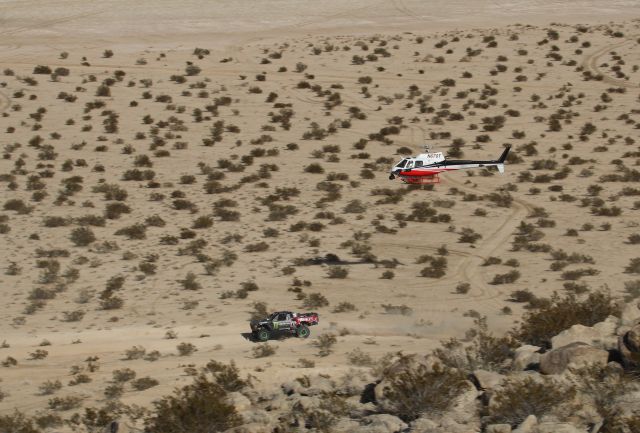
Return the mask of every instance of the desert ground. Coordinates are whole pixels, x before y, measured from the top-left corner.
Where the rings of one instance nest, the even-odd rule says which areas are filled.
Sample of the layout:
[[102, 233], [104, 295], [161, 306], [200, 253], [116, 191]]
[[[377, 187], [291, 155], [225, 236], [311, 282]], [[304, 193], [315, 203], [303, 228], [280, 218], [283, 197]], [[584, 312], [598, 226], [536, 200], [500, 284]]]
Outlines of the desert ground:
[[[250, 375], [255, 392], [266, 392], [303, 375], [337, 378], [366, 375], [393, 354], [429, 353], [451, 337], [469, 342], [480, 319], [494, 335], [506, 335], [532, 309], [531, 300], [604, 291], [628, 302], [638, 284], [639, 196], [640, 3], [632, 1], [367, 1], [337, 2], [261, 1], [0, 1], [0, 242], [0, 293], [3, 299], [0, 309], [0, 416], [19, 412], [45, 420], [41, 426], [48, 431], [91, 430], [73, 414], [117, 400], [129, 409], [125, 426], [133, 432], [154, 400], [192, 381], [194, 371], [211, 361], [234, 363], [243, 377]], [[419, 188], [388, 179], [388, 168], [405, 155], [421, 153], [425, 144], [457, 159], [492, 159], [512, 145], [504, 175], [488, 169], [442, 174], [440, 184]], [[248, 340], [250, 317], [277, 310], [316, 311], [321, 317], [308, 339], [283, 338], [261, 345]], [[114, 378], [125, 369], [133, 370], [138, 383]], [[336, 254], [338, 264], [311, 259]]]

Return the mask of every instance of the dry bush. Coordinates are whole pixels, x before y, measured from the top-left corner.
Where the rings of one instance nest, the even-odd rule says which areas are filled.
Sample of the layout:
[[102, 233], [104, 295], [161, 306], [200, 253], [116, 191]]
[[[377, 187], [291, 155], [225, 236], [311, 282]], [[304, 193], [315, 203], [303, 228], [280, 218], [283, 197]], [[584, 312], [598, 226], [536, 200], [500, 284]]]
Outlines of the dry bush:
[[94, 242], [96, 238], [93, 232], [90, 228], [86, 227], [79, 227], [72, 230], [70, 237], [71, 241], [77, 246], [86, 246]]
[[145, 419], [145, 432], [182, 433], [187, 432], [194, 433], [209, 433], [227, 430], [241, 424], [241, 418], [236, 412], [234, 406], [226, 402], [226, 390], [220, 383], [217, 377], [209, 378], [210, 374], [202, 373], [196, 377], [193, 383], [176, 390], [173, 395], [164, 397], [154, 402], [155, 409], [151, 416]]
[[56, 381], [49, 380], [42, 383], [38, 388], [41, 396], [42, 395], [49, 395], [53, 394], [61, 389], [63, 385], [62, 384], [60, 380], [54, 380]]
[[375, 362], [370, 354], [364, 352], [359, 348], [357, 348], [347, 353], [347, 359], [349, 363], [355, 366], [364, 367], [368, 367], [373, 366]]
[[329, 302], [326, 297], [319, 293], [311, 293], [305, 297], [303, 303], [303, 308], [318, 308], [328, 306]]
[[8, 433], [41, 433], [33, 424], [33, 420], [27, 417], [22, 413], [16, 410], [10, 415], [6, 415], [0, 416], [0, 431]]
[[539, 418], [545, 415], [554, 414], [564, 418], [571, 413], [570, 403], [576, 392], [575, 387], [554, 380], [544, 376], [540, 376], [536, 379], [530, 377], [520, 378], [507, 378], [501, 387], [497, 389], [488, 408], [486, 422], [498, 424], [509, 424], [514, 428], [521, 423], [530, 415], [534, 415]]
[[80, 407], [83, 399], [79, 396], [67, 396], [65, 397], [54, 397], [48, 401], [48, 405], [50, 409], [58, 411], [65, 411], [73, 409]]
[[272, 346], [267, 343], [263, 343], [265, 344], [260, 344], [256, 346], [252, 349], [252, 353], [254, 358], [261, 358], [270, 356], [275, 354], [276, 350], [276, 348]]
[[332, 312], [335, 313], [339, 313], [357, 311], [357, 309], [355, 305], [349, 302], [341, 302], [334, 308]]
[[124, 368], [112, 371], [113, 382], [120, 383], [126, 382], [132, 380], [136, 377], [136, 372], [133, 370], [129, 368]]
[[125, 360], [134, 360], [143, 358], [146, 353], [146, 349], [144, 347], [140, 346], [134, 346], [125, 351]]
[[551, 338], [574, 325], [579, 324], [586, 326], [592, 326], [604, 320], [610, 315], [619, 316], [621, 308], [608, 292], [598, 291], [589, 294], [587, 298], [581, 301], [574, 295], [570, 294], [564, 297], [554, 294], [549, 302], [540, 303], [540, 307], [526, 313], [519, 327], [512, 331], [511, 335], [522, 343], [547, 348], [551, 347]]
[[441, 343], [442, 347], [435, 350], [434, 355], [438, 357], [444, 365], [468, 373], [478, 369], [505, 373], [510, 368], [510, 361], [514, 355], [514, 351], [518, 344], [512, 336], [496, 337], [488, 331], [486, 318], [479, 318], [474, 321], [477, 326], [467, 333], [473, 335], [472, 340], [466, 345], [454, 338]]
[[396, 416], [407, 422], [411, 421], [426, 413], [431, 416], [445, 412], [456, 398], [469, 388], [463, 374], [452, 369], [436, 364], [430, 369], [422, 363], [411, 367], [409, 358], [403, 358], [400, 362], [406, 362], [406, 366], [393, 373], [388, 373], [382, 378], [388, 381], [388, 386], [384, 391], [384, 395], [388, 401], [382, 409], [386, 412]]
[[158, 385], [159, 381], [148, 376], [144, 377], [142, 377], [131, 381], [132, 388], [138, 391], [142, 391]]
[[382, 304], [383, 309], [384, 309], [386, 314], [399, 314], [407, 316], [409, 316], [413, 314], [413, 309], [405, 305], [400, 305]]
[[337, 339], [335, 335], [331, 334], [322, 334], [315, 340], [312, 343], [319, 351], [318, 355], [322, 357], [328, 356], [333, 350], [333, 346], [337, 343]]
[[175, 347], [178, 351], [179, 356], [189, 356], [196, 352], [198, 350], [194, 344], [190, 343], [182, 342]]
[[329, 266], [326, 271], [327, 275], [328, 278], [337, 279], [343, 279], [347, 277], [349, 272], [347, 268], [346, 267], [338, 266]]

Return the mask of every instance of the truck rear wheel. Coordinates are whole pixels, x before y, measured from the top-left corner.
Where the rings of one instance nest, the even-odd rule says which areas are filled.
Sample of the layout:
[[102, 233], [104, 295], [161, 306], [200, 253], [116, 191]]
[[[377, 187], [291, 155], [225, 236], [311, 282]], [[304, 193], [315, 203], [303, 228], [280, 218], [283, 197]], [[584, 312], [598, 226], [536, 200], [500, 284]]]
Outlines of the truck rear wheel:
[[305, 325], [301, 325], [303, 326], [298, 327], [296, 331], [296, 335], [300, 338], [308, 338], [310, 334], [310, 329]]
[[262, 328], [264, 329], [260, 329], [257, 333], [256, 336], [258, 340], [263, 342], [268, 341], [270, 336], [270, 332], [266, 329]]

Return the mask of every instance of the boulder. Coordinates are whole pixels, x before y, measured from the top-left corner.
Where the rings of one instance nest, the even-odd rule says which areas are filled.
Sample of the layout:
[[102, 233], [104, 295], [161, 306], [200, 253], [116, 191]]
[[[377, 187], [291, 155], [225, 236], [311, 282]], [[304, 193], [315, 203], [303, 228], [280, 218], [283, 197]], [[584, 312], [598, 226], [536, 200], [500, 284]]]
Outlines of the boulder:
[[533, 433], [535, 428], [538, 423], [537, 418], [535, 415], [529, 415], [514, 431], [513, 429], [513, 433]]
[[626, 368], [632, 368], [640, 366], [640, 324], [633, 327], [618, 339], [618, 350], [622, 358], [623, 364]]
[[620, 321], [623, 326], [628, 326], [632, 327], [640, 323], [640, 301], [634, 299], [634, 301], [627, 303], [622, 310], [621, 317]]
[[593, 347], [581, 342], [576, 342], [552, 350], [546, 353], [541, 357], [540, 364], [540, 371], [545, 374], [561, 374], [569, 367], [576, 367], [587, 364], [595, 364], [603, 366], [607, 364], [609, 353], [605, 350], [600, 349]]
[[362, 419], [363, 423], [367, 428], [366, 432], [394, 433], [402, 431], [409, 426], [399, 418], [388, 414], [377, 414], [375, 415], [371, 415]]
[[512, 430], [511, 425], [507, 424], [491, 424], [486, 427], [485, 432], [488, 433], [511, 433]]
[[542, 422], [537, 425], [536, 429], [536, 433], [589, 433], [589, 430], [585, 428], [579, 428], [569, 423], [551, 422]]
[[608, 350], [614, 349], [617, 344], [617, 339], [615, 335], [619, 322], [617, 318], [613, 316], [609, 316], [606, 320], [591, 327], [578, 324], [574, 325], [570, 328], [563, 331], [551, 339], [552, 348], [559, 348], [575, 342], [581, 342], [601, 349]]
[[542, 348], [536, 346], [530, 345], [525, 345], [516, 349], [515, 352], [513, 364], [513, 370], [524, 370], [531, 366], [539, 363], [541, 354], [537, 352]]
[[500, 386], [501, 382], [507, 377], [503, 375], [495, 372], [483, 370], [476, 370], [471, 374], [474, 380], [480, 388], [482, 390], [492, 390]]
[[251, 409], [252, 404], [250, 400], [244, 395], [239, 392], [232, 392], [227, 395], [227, 401], [235, 407], [237, 412], [242, 412]]
[[447, 413], [447, 417], [456, 423], [462, 425], [480, 428], [479, 407], [480, 403], [478, 397], [480, 393], [472, 383], [468, 381], [467, 384], [468, 385], [467, 390], [455, 399]]
[[434, 433], [439, 430], [439, 424], [433, 420], [421, 417], [415, 420], [410, 423], [410, 432], [417, 432]]

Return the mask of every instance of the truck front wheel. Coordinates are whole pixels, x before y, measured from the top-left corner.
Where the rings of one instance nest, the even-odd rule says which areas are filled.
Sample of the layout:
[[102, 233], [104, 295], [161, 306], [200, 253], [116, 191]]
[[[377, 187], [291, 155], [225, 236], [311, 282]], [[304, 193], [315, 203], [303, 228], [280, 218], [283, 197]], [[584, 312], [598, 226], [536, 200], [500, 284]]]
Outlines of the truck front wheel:
[[299, 338], [308, 338], [310, 334], [310, 330], [309, 329], [306, 325], [303, 325], [298, 328], [297, 327], [296, 333]]
[[264, 329], [260, 329], [257, 333], [256, 336], [258, 340], [264, 342], [268, 341], [270, 336], [270, 332], [266, 329], [262, 328]]

